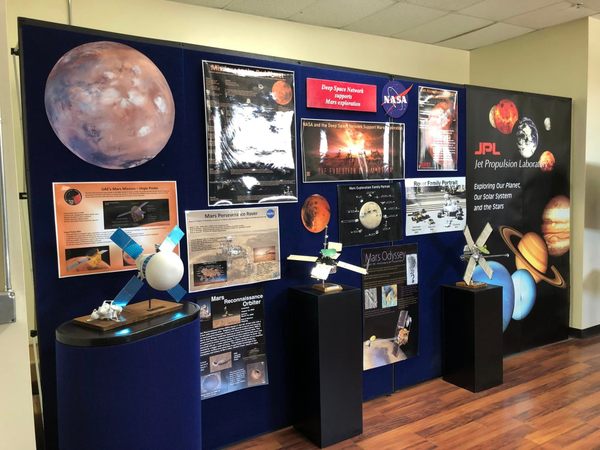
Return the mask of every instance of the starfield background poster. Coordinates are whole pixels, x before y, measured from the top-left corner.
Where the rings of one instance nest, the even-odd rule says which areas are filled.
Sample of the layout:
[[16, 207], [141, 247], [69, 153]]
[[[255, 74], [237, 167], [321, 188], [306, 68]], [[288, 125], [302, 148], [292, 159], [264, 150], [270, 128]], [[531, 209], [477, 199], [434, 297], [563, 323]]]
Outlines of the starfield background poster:
[[203, 65], [208, 163], [208, 184], [209, 206], [265, 203], [296, 202], [295, 117], [294, 72], [204, 61]]
[[302, 119], [301, 131], [304, 174], [304, 182], [326, 182], [400, 179], [404, 177], [404, 123], [343, 121], [308, 119]]
[[474, 280], [503, 286], [503, 321], [505, 353], [511, 353], [567, 338], [569, 313], [570, 193], [570, 165], [571, 99], [473, 87], [467, 90], [467, 176], [468, 224], [475, 239], [488, 221], [494, 230], [486, 244], [491, 253], [507, 253], [509, 257], [497, 258], [490, 263], [494, 271], [492, 280], [488, 280], [480, 268], [475, 269]]

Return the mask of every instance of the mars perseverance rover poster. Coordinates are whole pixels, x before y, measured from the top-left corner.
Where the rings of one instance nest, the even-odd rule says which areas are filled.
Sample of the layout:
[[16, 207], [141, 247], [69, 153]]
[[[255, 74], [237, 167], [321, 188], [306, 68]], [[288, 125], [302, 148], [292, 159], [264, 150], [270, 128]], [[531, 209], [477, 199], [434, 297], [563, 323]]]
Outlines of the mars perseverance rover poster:
[[195, 292], [272, 280], [280, 278], [279, 213], [276, 206], [254, 208], [186, 211], [189, 292]]

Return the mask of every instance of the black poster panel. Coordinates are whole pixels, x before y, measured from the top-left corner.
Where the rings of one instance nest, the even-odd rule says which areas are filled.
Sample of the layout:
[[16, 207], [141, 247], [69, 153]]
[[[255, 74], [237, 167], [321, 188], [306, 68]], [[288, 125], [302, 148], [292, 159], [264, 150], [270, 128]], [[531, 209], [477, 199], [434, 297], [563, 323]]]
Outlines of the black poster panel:
[[569, 310], [570, 188], [569, 180], [570, 160], [571, 100], [563, 98], [471, 87], [467, 93], [467, 178], [468, 224], [475, 239], [488, 221], [495, 228], [486, 245], [492, 254], [508, 254], [492, 260], [493, 276], [490, 281], [479, 267], [473, 279], [503, 286], [503, 320], [505, 353], [511, 353], [567, 338]]

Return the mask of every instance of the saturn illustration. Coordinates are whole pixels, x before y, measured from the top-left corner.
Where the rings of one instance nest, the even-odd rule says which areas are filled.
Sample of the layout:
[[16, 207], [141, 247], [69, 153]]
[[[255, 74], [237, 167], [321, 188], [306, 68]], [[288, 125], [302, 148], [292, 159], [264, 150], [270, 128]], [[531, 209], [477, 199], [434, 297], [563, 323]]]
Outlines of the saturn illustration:
[[[566, 282], [554, 265], [549, 267], [551, 274], [547, 274], [548, 266], [548, 248], [543, 238], [539, 235], [533, 232], [529, 232], [524, 234], [508, 226], [503, 225], [499, 227], [499, 231], [503, 239], [508, 247], [515, 256], [515, 261], [517, 269], [525, 269], [531, 274], [535, 282], [538, 283], [543, 280], [553, 286], [561, 288], [566, 288]], [[519, 240], [516, 248], [513, 242], [515, 236]]]

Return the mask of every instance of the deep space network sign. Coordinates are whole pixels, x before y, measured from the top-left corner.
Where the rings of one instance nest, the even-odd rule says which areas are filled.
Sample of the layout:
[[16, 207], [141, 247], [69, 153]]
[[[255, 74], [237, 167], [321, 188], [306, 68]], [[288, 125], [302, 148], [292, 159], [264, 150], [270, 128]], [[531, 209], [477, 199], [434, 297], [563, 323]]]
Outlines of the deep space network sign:
[[489, 281], [478, 266], [473, 279], [503, 286], [503, 311], [504, 351], [510, 353], [567, 338], [569, 311], [570, 191], [569, 173], [570, 169], [571, 99], [472, 87], [467, 90], [467, 184], [468, 223], [471, 231], [476, 237], [488, 221], [495, 229], [488, 241], [488, 248], [492, 254], [507, 253], [508, 257], [498, 258], [490, 263], [494, 272]]

